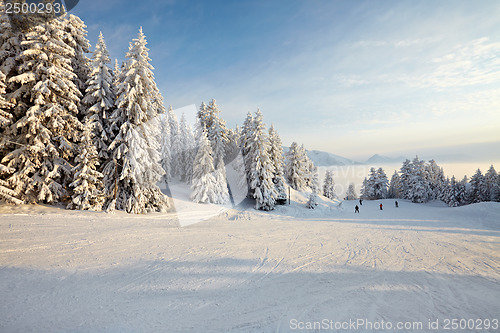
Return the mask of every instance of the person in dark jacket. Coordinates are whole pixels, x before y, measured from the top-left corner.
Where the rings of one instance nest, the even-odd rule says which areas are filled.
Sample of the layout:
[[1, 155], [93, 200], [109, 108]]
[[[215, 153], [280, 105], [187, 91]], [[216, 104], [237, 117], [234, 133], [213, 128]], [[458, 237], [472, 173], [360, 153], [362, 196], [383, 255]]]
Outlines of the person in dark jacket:
[[383, 204], [381, 203], [379, 207], [380, 207], [380, 210], [383, 210]]
[[362, 201], [364, 200], [360, 199], [359, 200], [359, 204], [362, 205]]
[[355, 213], [359, 213], [359, 208], [357, 204], [355, 207]]
[[395, 201], [395, 205], [397, 209], [399, 206], [398, 201]]

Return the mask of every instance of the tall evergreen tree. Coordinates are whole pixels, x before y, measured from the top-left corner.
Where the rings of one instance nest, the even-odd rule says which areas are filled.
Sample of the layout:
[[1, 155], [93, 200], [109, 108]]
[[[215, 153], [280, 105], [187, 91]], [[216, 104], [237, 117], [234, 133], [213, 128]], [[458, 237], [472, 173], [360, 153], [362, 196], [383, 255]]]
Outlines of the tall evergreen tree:
[[226, 126], [225, 122], [220, 116], [220, 111], [215, 99], [212, 99], [207, 108], [205, 123], [204, 125], [207, 130], [207, 135], [213, 149], [215, 165], [216, 169], [220, 167], [219, 163], [224, 161], [224, 159], [228, 150], [229, 139], [228, 136], [228, 130]]
[[348, 187], [347, 194], [346, 193], [348, 200], [354, 200], [358, 199], [356, 192], [355, 187], [353, 183], [350, 183]]
[[480, 169], [477, 169], [476, 173], [471, 177], [470, 184], [469, 198], [471, 203], [476, 203], [484, 201], [486, 201], [487, 191], [487, 187], [484, 176], [483, 175]]
[[90, 62], [86, 55], [86, 54], [90, 53], [90, 49], [91, 45], [86, 37], [87, 35], [86, 26], [80, 18], [74, 15], [70, 14], [64, 17], [65, 36], [64, 41], [68, 45], [74, 50], [74, 54], [72, 58], [71, 64], [73, 71], [76, 75], [74, 81], [82, 95], [85, 95], [90, 72]]
[[99, 158], [96, 147], [93, 142], [93, 138], [95, 131], [94, 127], [96, 122], [95, 118], [87, 118], [81, 136], [79, 148], [79, 152], [75, 160], [77, 164], [73, 169], [74, 176], [73, 181], [70, 185], [73, 189], [72, 200], [67, 208], [82, 210], [93, 210], [97, 211], [101, 210], [105, 197], [104, 192], [104, 188], [102, 180], [103, 176], [97, 169], [99, 164]]
[[286, 169], [285, 174], [288, 182], [292, 188], [299, 191], [305, 189], [307, 185], [307, 179], [309, 176], [309, 170], [310, 164], [303, 146], [299, 146], [296, 142], [293, 142], [289, 150], [286, 155]]
[[101, 32], [90, 64], [91, 69], [88, 75], [87, 87], [84, 98], [82, 99], [83, 113], [86, 117], [93, 119], [95, 145], [102, 165], [109, 158], [108, 149], [113, 133], [108, 132], [108, 127], [109, 118], [114, 107], [115, 99], [113, 88], [113, 76], [110, 67], [110, 59], [102, 33]]
[[317, 167], [313, 167], [315, 168], [312, 171], [311, 184], [310, 189], [311, 187], [311, 193], [308, 200], [307, 207], [310, 209], [314, 209], [318, 204], [319, 181], [319, 180]]
[[336, 198], [335, 185], [334, 179], [333, 176], [333, 171], [329, 170], [327, 170], [325, 176], [323, 187], [323, 195], [328, 198], [332, 200]]
[[197, 136], [197, 145], [198, 147], [194, 162], [191, 191], [192, 189], [191, 198], [194, 202], [201, 203], [216, 203], [217, 201], [216, 180], [214, 174], [214, 166], [212, 154], [213, 154], [210, 144], [206, 134], [206, 130], [200, 124]]
[[411, 164], [411, 170], [407, 193], [405, 198], [417, 203], [423, 203], [429, 201], [432, 197], [432, 190], [429, 184], [424, 161], [419, 159], [417, 155]]
[[284, 157], [283, 153], [282, 142], [278, 134], [273, 125], [270, 126], [269, 133], [269, 137], [270, 149], [269, 154], [275, 171], [274, 173], [273, 182], [275, 185], [278, 196], [276, 200], [276, 204], [285, 204], [287, 200], [287, 194], [285, 186], [284, 171]]
[[164, 172], [160, 164], [159, 147], [159, 132], [158, 107], [157, 100], [159, 92], [156, 86], [148, 52], [146, 39], [141, 27], [137, 38], [130, 44], [129, 50], [126, 56], [128, 60], [119, 80], [117, 92], [116, 109], [112, 116], [112, 121], [120, 130], [110, 146], [110, 160], [104, 170], [108, 190], [112, 187], [111, 199], [108, 205], [109, 210], [117, 209], [126, 211], [130, 213], [144, 213], [152, 211], [161, 211], [168, 206], [167, 199], [156, 185], [161, 178]]
[[26, 202], [39, 202], [52, 203], [61, 199], [68, 194], [67, 187], [71, 178], [71, 164], [82, 125], [77, 118], [81, 94], [74, 82], [76, 76], [71, 65], [75, 54], [74, 48], [66, 43], [67, 35], [65, 31], [64, 19], [56, 19], [33, 27], [23, 35], [25, 39], [21, 44], [22, 50], [16, 59], [17, 71], [10, 79], [15, 89], [11, 91], [10, 96], [16, 103], [17, 107], [16, 111], [19, 116], [7, 130], [11, 140], [16, 143], [12, 150], [2, 161], [15, 171], [9, 178], [9, 183], [15, 187], [14, 191], [20, 194], [20, 199]]
[[496, 171], [493, 166], [492, 164], [489, 169], [484, 176], [485, 186], [485, 200], [488, 201], [495, 201], [499, 194], [500, 189], [498, 183], [498, 175]]
[[395, 171], [391, 178], [391, 179], [388, 192], [388, 198], [401, 198], [402, 193], [401, 188], [400, 177], [397, 171]]
[[263, 120], [262, 114], [259, 109], [254, 120], [254, 131], [249, 144], [249, 150], [248, 154], [251, 162], [250, 167], [250, 187], [253, 192], [253, 196], [256, 200], [256, 209], [269, 211], [274, 209], [278, 195], [273, 180], [275, 169], [269, 155], [270, 147], [269, 141]]

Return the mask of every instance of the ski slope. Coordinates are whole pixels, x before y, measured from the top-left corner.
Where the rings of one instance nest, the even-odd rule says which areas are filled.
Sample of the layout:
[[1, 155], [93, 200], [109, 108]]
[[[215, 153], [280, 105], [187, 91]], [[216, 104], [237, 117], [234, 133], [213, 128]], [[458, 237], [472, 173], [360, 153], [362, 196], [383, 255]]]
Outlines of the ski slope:
[[[332, 202], [323, 198], [316, 210], [305, 209], [308, 194], [293, 192], [291, 206], [282, 206], [272, 213], [258, 212], [244, 204], [237, 209], [228, 208], [206, 221], [181, 228], [174, 213], [134, 216], [119, 212], [113, 214], [67, 211], [57, 207], [39, 206], [0, 206], [0, 332], [287, 332], [315, 330], [299, 330], [320, 321], [344, 322], [362, 319], [367, 322], [421, 322], [425, 332], [429, 321], [439, 320], [440, 325], [447, 319], [498, 319], [500, 315], [500, 203], [484, 203], [450, 209], [437, 202], [420, 205], [401, 200], [399, 208], [394, 208], [392, 200], [364, 201], [359, 214], [354, 214], [354, 202]], [[384, 331], [361, 327], [356, 331]], [[381, 201], [384, 205], [383, 212], [377, 207]], [[423, 331], [417, 328], [399, 331]]]

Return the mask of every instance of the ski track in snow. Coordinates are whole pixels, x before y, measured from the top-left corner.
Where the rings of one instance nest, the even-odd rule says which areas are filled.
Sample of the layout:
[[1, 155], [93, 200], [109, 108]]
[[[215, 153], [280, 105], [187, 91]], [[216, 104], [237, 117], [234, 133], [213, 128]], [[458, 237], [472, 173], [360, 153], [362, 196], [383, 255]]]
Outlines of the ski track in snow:
[[337, 321], [364, 319], [372, 321], [422, 321], [426, 326], [429, 320], [453, 318], [500, 318], [500, 203], [484, 203], [456, 208], [443, 207], [438, 203], [419, 205], [402, 200], [398, 209], [391, 207], [392, 200], [384, 200], [384, 211], [378, 211], [379, 201], [364, 201], [360, 214], [353, 214], [356, 202], [330, 203], [321, 198], [319, 207], [312, 211], [304, 208], [307, 196], [294, 192], [292, 206], [282, 207], [271, 213], [257, 212], [246, 205], [224, 211], [217, 217], [181, 229], [173, 213], [133, 216], [119, 212], [115, 214], [66, 211], [56, 207], [40, 206], [0, 206], [0, 332], [289, 332], [291, 319], [308, 322], [326, 319]]

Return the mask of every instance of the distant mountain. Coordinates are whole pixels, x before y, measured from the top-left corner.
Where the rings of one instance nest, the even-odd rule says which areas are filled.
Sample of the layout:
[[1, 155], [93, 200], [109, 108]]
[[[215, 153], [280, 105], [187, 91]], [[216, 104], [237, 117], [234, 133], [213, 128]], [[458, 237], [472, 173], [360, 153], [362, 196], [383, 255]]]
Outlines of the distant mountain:
[[[362, 163], [360, 163], [344, 157], [330, 153], [316, 150], [306, 150], [307, 155], [313, 162], [317, 166], [331, 166], [336, 165], [340, 166], [349, 165], [358, 165]], [[284, 153], [288, 152], [289, 147], [283, 147]]]
[[384, 156], [377, 154], [375, 154], [366, 161], [365, 164], [383, 164], [400, 163], [406, 160], [406, 158], [402, 156], [396, 157], [395, 158], [391, 157]]
[[308, 157], [313, 161], [316, 166], [347, 165], [356, 165], [361, 163], [352, 160], [341, 156], [326, 152], [314, 150], [306, 150]]

